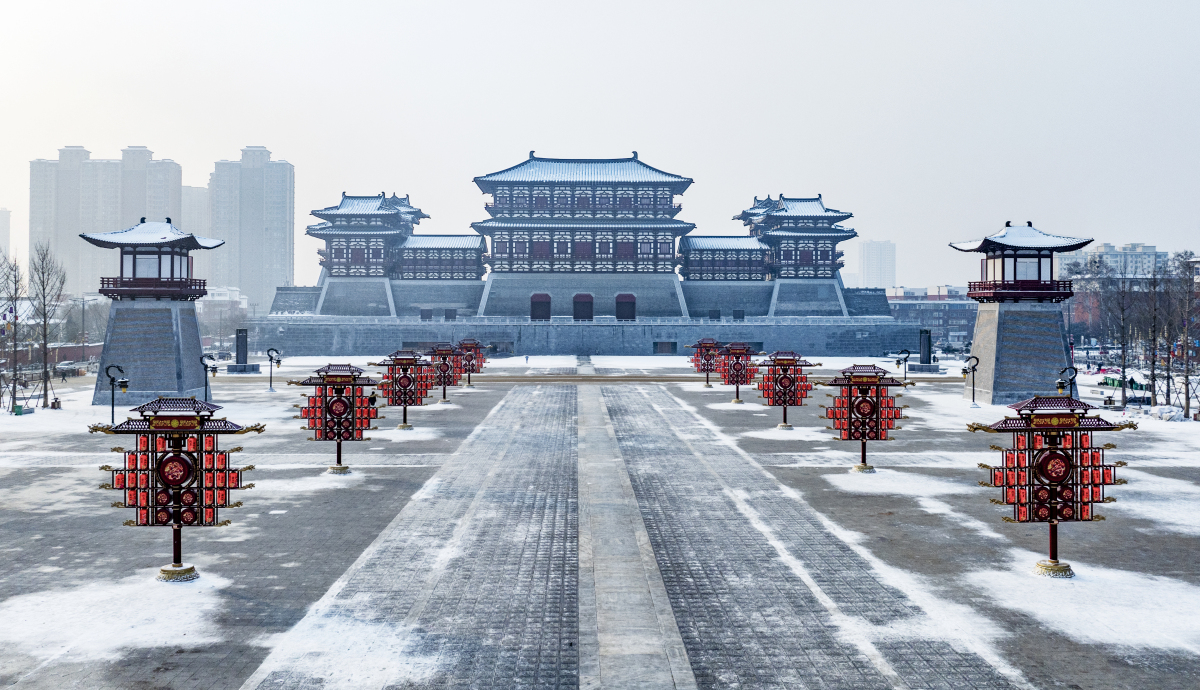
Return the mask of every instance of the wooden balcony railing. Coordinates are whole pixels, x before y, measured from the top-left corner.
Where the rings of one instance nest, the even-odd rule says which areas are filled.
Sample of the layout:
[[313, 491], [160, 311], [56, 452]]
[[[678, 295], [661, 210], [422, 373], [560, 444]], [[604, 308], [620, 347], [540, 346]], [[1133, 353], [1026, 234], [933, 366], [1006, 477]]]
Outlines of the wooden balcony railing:
[[113, 298], [152, 297], [167, 298], [176, 300], [191, 301], [198, 299], [206, 294], [206, 281], [201, 279], [122, 278], [118, 277], [103, 277], [101, 281], [101, 294]]
[[1016, 280], [1018, 281], [982, 281], [970, 282], [968, 286], [968, 297], [980, 302], [1062, 302], [1073, 295], [1071, 281], [1056, 280], [1046, 281]]

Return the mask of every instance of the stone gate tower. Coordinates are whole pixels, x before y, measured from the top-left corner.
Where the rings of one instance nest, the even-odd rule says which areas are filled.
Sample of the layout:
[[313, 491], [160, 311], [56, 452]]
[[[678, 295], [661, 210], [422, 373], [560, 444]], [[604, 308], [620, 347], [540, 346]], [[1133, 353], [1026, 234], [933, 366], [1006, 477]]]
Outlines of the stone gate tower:
[[[1051, 235], [1034, 228], [1030, 222], [1025, 226], [1013, 226], [1010, 221], [1000, 232], [980, 240], [949, 245], [958, 251], [982, 253], [980, 281], [969, 282], [968, 296], [980, 302], [971, 354], [979, 358], [975, 380], [975, 399], [993, 404], [1008, 404], [1028, 399], [1036, 395], [1055, 395], [1059, 372], [1071, 363], [1061, 303], [1073, 295], [1071, 281], [1054, 280], [1054, 253], [1077, 250], [1093, 240]], [[972, 397], [971, 380], [968, 376], [963, 397]]]
[[126, 230], [104, 233], [80, 234], [83, 239], [96, 246], [120, 250], [119, 276], [102, 278], [100, 293], [112, 299], [93, 404], [110, 404], [110, 390], [105, 371], [109, 365], [120, 365], [129, 381], [128, 393], [116, 392], [117, 404], [137, 405], [162, 396], [174, 397], [203, 396], [205, 371], [200, 361], [203, 354], [194, 301], [206, 294], [205, 281], [193, 278], [190, 251], [215, 248], [225, 244], [223, 240], [198, 237], [175, 228], [168, 217], [165, 222], [147, 222], [144, 217], [139, 224]]

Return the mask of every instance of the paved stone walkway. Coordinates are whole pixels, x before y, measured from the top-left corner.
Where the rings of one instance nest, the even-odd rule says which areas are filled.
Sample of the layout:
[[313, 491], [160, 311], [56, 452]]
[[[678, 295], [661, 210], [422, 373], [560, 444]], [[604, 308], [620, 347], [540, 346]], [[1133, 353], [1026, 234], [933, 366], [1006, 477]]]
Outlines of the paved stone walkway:
[[243, 688], [576, 687], [579, 679], [575, 386], [516, 387], [299, 624], [274, 641], [274, 650]]
[[779, 483], [660, 386], [604, 387], [605, 400], [698, 686], [704, 688], [1008, 688], [1011, 683], [977, 655], [956, 650], [946, 643], [902, 634], [880, 634], [879, 627], [917, 617], [921, 612], [902, 593], [877, 581], [867, 563], [823, 525], [818, 515], [799, 498], [785, 494]]

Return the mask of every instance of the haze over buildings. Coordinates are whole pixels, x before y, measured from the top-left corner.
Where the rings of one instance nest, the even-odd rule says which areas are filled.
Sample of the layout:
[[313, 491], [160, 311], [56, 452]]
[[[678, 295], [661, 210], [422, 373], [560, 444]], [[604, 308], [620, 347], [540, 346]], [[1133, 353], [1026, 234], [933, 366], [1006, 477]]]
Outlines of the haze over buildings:
[[863, 240], [858, 247], [860, 260], [858, 278], [862, 288], [890, 288], [896, 286], [896, 248], [894, 243], [890, 241], [879, 241]]
[[0, 208], [0, 251], [3, 251], [7, 256], [11, 251], [10, 246], [11, 230], [11, 211], [6, 208]]

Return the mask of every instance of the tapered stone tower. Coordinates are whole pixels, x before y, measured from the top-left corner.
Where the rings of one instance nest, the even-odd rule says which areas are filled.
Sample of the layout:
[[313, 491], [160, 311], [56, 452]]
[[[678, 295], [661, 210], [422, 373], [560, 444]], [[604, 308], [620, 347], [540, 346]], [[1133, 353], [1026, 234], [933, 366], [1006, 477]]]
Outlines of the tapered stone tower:
[[[1057, 395], [1056, 382], [1062, 369], [1070, 364], [1068, 344], [1061, 303], [1073, 295], [1071, 281], [1054, 280], [1054, 254], [1083, 248], [1093, 240], [1051, 235], [1034, 228], [1030, 222], [1025, 226], [1013, 226], [1010, 221], [1000, 232], [980, 240], [949, 245], [958, 251], [982, 253], [980, 281], [969, 283], [968, 296], [980, 302], [971, 353], [979, 359], [974, 379], [974, 398], [980, 401], [995, 404], [1011, 404], [1039, 395]], [[972, 398], [972, 378], [967, 376], [963, 397]]]
[[129, 383], [127, 392], [116, 391], [116, 402], [121, 405], [137, 405], [161, 396], [174, 397], [203, 396], [205, 371], [200, 360], [203, 354], [194, 301], [206, 294], [205, 281], [193, 278], [190, 251], [215, 248], [225, 244], [223, 240], [200, 237], [182, 231], [172, 225], [168, 217], [165, 222], [146, 222], [144, 217], [141, 223], [129, 229], [106, 233], [81, 234], [83, 239], [96, 246], [120, 250], [119, 277], [102, 278], [100, 292], [112, 299], [99, 371], [92, 404], [109, 404], [111, 392], [106, 370], [110, 365], [121, 366]]

